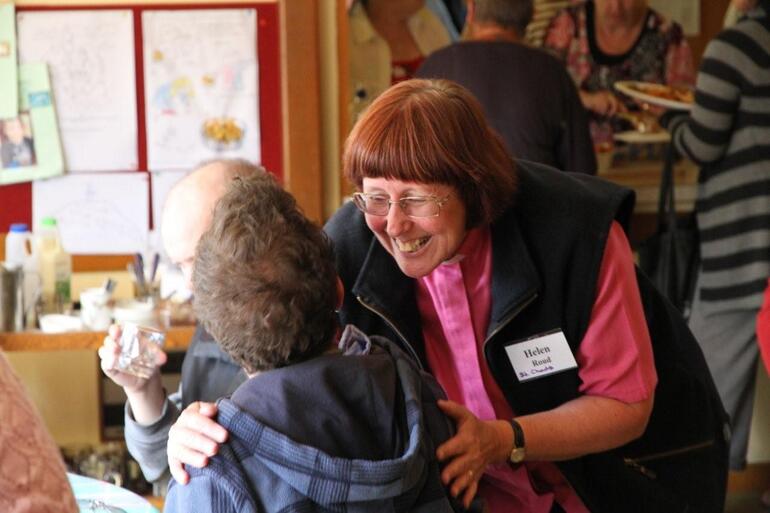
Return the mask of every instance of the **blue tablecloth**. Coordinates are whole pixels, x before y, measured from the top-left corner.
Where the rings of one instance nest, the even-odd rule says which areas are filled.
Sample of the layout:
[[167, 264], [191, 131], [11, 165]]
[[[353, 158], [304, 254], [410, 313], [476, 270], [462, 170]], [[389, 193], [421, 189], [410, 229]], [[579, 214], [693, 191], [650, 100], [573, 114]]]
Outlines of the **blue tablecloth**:
[[110, 506], [120, 508], [127, 513], [158, 513], [157, 509], [152, 506], [147, 500], [134, 493], [106, 482], [74, 474], [68, 472], [67, 476], [82, 513], [87, 513], [93, 511], [88, 505], [91, 500], [96, 500]]

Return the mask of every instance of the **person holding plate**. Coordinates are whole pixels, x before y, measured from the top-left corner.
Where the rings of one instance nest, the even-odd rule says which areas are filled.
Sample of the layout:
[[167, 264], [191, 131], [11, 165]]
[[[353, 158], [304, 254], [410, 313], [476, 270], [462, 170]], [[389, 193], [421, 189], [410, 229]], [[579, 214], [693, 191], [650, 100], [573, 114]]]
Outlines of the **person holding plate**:
[[638, 109], [636, 102], [630, 99], [621, 99], [614, 91], [614, 82], [630, 80], [673, 85], [693, 85], [694, 75], [691, 52], [680, 25], [667, 20], [647, 5], [647, 0], [588, 0], [565, 9], [553, 19], [548, 29], [544, 45], [562, 59], [578, 87], [583, 105], [589, 110], [591, 133], [595, 146], [613, 142], [613, 132], [621, 126], [612, 118], [619, 112]]
[[689, 115], [670, 111], [660, 121], [668, 127], [677, 150], [700, 166], [696, 213], [700, 239], [701, 261], [690, 320], [690, 327], [701, 345], [726, 409], [732, 420], [730, 467], [737, 470], [745, 467], [754, 398], [755, 376], [758, 354], [755, 326], [770, 270], [770, 108], [770, 0], [733, 0], [733, 5], [745, 15], [733, 26], [722, 31], [706, 47], [697, 79], [695, 102]]

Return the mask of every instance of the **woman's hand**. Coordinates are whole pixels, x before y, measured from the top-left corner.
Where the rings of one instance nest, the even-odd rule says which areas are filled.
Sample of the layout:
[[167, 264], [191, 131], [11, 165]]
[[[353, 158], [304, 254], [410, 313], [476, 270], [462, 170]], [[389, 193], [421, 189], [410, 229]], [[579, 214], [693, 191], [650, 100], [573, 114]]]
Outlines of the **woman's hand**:
[[580, 91], [580, 98], [585, 108], [601, 116], [610, 117], [620, 112], [628, 111], [622, 101], [618, 99], [615, 95], [608, 91], [598, 91], [594, 92]]
[[441, 410], [456, 422], [457, 434], [437, 449], [437, 458], [446, 464], [441, 475], [443, 483], [450, 488], [451, 495], [459, 498], [462, 493], [463, 506], [468, 507], [478, 491], [478, 482], [489, 464], [504, 462], [509, 456], [513, 443], [513, 430], [508, 422], [499, 420], [487, 421], [480, 420], [465, 407], [452, 401], [439, 400], [438, 404]]
[[169, 469], [175, 480], [181, 484], [186, 484], [189, 480], [189, 476], [184, 469], [184, 464], [190, 465], [197, 468], [202, 468], [208, 465], [208, 458], [218, 453], [219, 445], [227, 440], [228, 433], [224, 428], [213, 420], [217, 412], [216, 403], [194, 402], [183, 411], [175, 423], [170, 429], [167, 449]]

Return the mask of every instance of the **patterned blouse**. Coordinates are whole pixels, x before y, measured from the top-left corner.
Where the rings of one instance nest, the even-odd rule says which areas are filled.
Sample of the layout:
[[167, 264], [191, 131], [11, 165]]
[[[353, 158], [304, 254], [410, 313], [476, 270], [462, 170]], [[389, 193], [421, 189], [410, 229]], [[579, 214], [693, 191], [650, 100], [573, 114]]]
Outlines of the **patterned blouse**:
[[[601, 90], [613, 90], [614, 82], [622, 80], [635, 80], [659, 83], [692, 85], [694, 81], [694, 72], [691, 52], [680, 25], [666, 20], [652, 9], [648, 9], [643, 29], [634, 45], [623, 55], [608, 55], [601, 51], [596, 42], [594, 24], [594, 4], [592, 0], [588, 0], [565, 9], [555, 16], [548, 29], [544, 45], [565, 63], [570, 74], [581, 91], [593, 92]], [[589, 111], [591, 133], [595, 144], [612, 142], [613, 122]], [[638, 108], [632, 100], [623, 97], [631, 111]]]

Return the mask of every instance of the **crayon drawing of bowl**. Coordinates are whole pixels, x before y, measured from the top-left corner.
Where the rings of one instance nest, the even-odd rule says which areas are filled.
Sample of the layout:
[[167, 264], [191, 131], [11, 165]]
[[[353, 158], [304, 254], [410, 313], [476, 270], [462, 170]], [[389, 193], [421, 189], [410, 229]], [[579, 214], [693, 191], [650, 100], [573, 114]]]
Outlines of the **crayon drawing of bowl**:
[[235, 150], [241, 146], [245, 131], [243, 123], [231, 117], [215, 117], [204, 120], [201, 129], [201, 134], [205, 145], [212, 150], [219, 152]]

